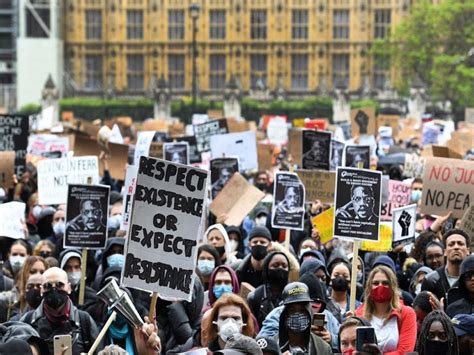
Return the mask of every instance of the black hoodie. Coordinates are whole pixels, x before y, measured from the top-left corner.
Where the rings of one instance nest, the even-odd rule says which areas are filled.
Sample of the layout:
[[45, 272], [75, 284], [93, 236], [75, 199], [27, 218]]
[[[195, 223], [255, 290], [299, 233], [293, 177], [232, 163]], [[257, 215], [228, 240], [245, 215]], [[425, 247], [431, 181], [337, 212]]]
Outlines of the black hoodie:
[[[465, 275], [469, 272], [474, 272], [474, 255], [469, 255], [462, 263], [460, 268], [459, 287], [454, 287], [448, 291], [448, 300], [449, 304], [446, 313], [451, 318], [458, 314], [470, 314], [474, 313], [474, 299], [472, 295], [470, 295], [466, 287], [466, 283], [471, 281], [464, 280]], [[452, 298], [457, 297], [457, 300], [453, 301]]]

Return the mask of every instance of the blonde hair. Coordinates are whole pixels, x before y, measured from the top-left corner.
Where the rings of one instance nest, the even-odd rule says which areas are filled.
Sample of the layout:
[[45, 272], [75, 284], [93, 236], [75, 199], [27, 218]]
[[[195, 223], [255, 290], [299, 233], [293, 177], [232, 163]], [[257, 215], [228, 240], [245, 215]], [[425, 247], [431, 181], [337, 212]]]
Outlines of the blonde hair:
[[389, 287], [392, 291], [392, 297], [389, 304], [390, 306], [389, 314], [394, 310], [400, 310], [399, 294], [400, 294], [399, 290], [398, 283], [395, 273], [388, 267], [383, 265], [378, 265], [371, 271], [368, 277], [365, 288], [364, 293], [364, 313], [363, 317], [370, 321], [375, 310], [375, 302], [371, 299], [370, 295], [372, 290], [372, 283], [374, 278], [377, 273], [383, 273], [387, 278], [389, 283]]
[[28, 279], [30, 275], [30, 271], [35, 263], [39, 262], [43, 263], [46, 271], [49, 267], [49, 266], [44, 259], [40, 256], [28, 256], [25, 261], [22, 268], [18, 278], [17, 285], [20, 295], [20, 311], [24, 310], [27, 304], [26, 299], [26, 286]]

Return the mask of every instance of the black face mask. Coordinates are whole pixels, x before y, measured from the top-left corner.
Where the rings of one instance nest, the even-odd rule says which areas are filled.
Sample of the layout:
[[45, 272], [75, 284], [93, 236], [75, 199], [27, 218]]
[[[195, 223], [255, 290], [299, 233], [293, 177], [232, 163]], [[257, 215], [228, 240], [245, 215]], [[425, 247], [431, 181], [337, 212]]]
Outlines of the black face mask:
[[251, 254], [253, 258], [259, 261], [264, 259], [268, 252], [267, 250], [267, 246], [260, 245], [256, 245], [251, 248]]
[[220, 246], [222, 247], [216, 247], [216, 249], [218, 252], [220, 257], [222, 257], [225, 253], [225, 246]]
[[265, 192], [267, 188], [267, 184], [263, 183], [259, 183], [261, 184], [256, 184], [256, 187], [260, 190]]
[[426, 354], [435, 355], [440, 355], [448, 353], [449, 345], [450, 344], [446, 341], [444, 342], [442, 341], [426, 340], [425, 345], [425, 352]]
[[332, 288], [334, 291], [341, 292], [347, 291], [349, 287], [349, 281], [342, 277], [339, 276], [331, 280]]
[[288, 279], [289, 271], [282, 268], [279, 268], [275, 269], [269, 269], [267, 274], [268, 280], [268, 282], [272, 285], [274, 285], [282, 288], [288, 283]]
[[43, 296], [44, 301], [47, 306], [54, 309], [58, 309], [66, 303], [68, 299], [68, 295], [66, 291], [62, 290], [57, 290], [56, 288], [52, 288], [51, 290], [44, 293]]
[[40, 290], [36, 289], [31, 289], [27, 291], [25, 295], [26, 300], [29, 306], [33, 309], [37, 308], [40, 304], [42, 300], [42, 298]]

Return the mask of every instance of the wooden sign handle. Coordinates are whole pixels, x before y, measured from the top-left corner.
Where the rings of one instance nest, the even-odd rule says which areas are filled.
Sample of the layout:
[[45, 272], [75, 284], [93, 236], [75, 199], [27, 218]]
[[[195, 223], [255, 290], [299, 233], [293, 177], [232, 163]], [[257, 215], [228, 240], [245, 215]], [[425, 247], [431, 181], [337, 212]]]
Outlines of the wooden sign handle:
[[355, 303], [357, 287], [357, 264], [358, 260], [359, 244], [360, 243], [358, 240], [354, 240], [353, 245], [353, 253], [352, 266], [351, 275], [350, 296], [350, 311], [354, 313], [355, 307]]
[[150, 322], [153, 322], [155, 317], [156, 304], [157, 304], [158, 293], [157, 292], [153, 292], [152, 294], [151, 305], [150, 303], [149, 318]]
[[86, 280], [87, 260], [88, 255], [88, 251], [85, 247], [84, 249], [82, 249], [81, 270], [81, 276], [79, 294], [79, 302], [78, 300], [79, 305], [83, 305], [84, 303], [85, 294]]

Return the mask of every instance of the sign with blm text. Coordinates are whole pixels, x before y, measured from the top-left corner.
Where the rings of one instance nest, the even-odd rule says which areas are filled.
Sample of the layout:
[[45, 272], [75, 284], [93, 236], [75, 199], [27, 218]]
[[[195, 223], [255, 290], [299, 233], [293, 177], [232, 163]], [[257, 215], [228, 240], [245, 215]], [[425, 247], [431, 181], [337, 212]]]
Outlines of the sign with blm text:
[[464, 160], [443, 158], [427, 158], [424, 170], [423, 179], [423, 190], [422, 197], [421, 212], [425, 214], [436, 215], [444, 215], [452, 211], [452, 218], [462, 218], [465, 211], [474, 204], [474, 162]]
[[38, 176], [38, 193], [39, 203], [47, 205], [62, 204], [67, 202], [67, 198], [68, 184], [98, 184], [99, 178], [98, 158], [89, 156], [53, 159], [39, 161], [37, 166]]
[[64, 248], [71, 248], [104, 249], [106, 242], [108, 229], [107, 224], [110, 186], [101, 185], [85, 185], [69, 184], [68, 189], [66, 216], [66, 228], [64, 238]]
[[139, 161], [135, 192], [125, 254], [126, 259], [122, 277], [122, 286], [130, 287], [158, 293], [160, 298], [167, 299], [191, 300], [194, 281], [197, 251], [197, 241], [202, 229], [204, 220], [204, 207], [207, 189], [208, 172], [204, 170], [149, 157], [142, 156]]
[[25, 170], [26, 160], [26, 156], [28, 144], [29, 128], [29, 120], [27, 116], [19, 115], [0, 115], [0, 151], [13, 151], [16, 153], [15, 160], [15, 173], [19, 179]]
[[388, 186], [389, 192], [388, 201], [382, 204], [381, 211], [381, 220], [387, 221], [392, 219], [393, 209], [399, 207], [408, 205], [410, 202], [411, 192], [411, 188], [406, 184], [402, 182], [394, 180], [389, 180]]
[[406, 244], [411, 242], [415, 240], [416, 222], [416, 214], [417, 204], [413, 204], [411, 205], [405, 206], [393, 209], [393, 233], [392, 246], [395, 247], [400, 244]]

